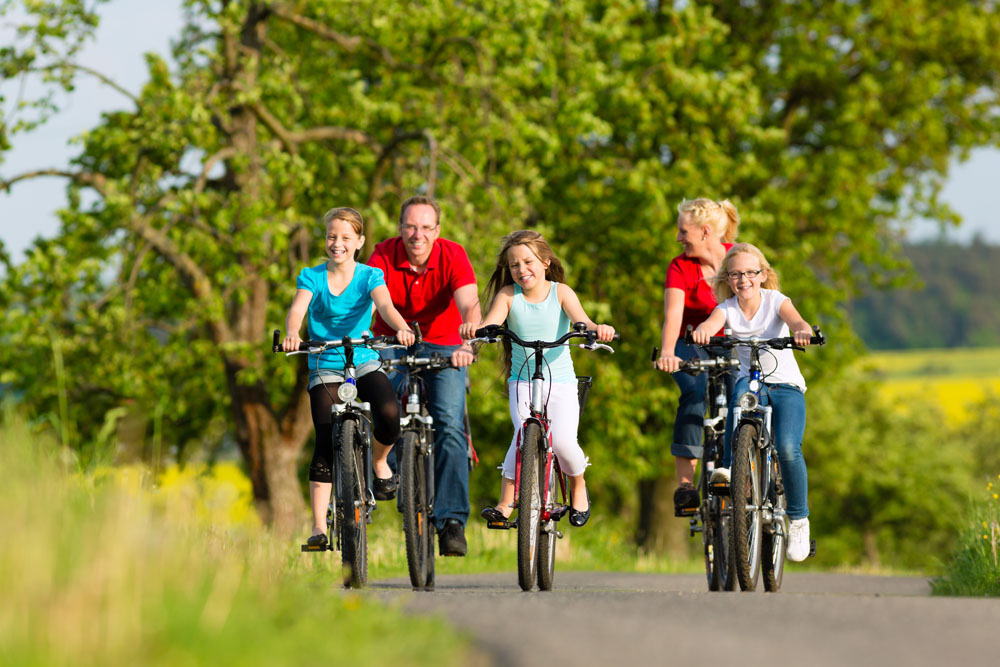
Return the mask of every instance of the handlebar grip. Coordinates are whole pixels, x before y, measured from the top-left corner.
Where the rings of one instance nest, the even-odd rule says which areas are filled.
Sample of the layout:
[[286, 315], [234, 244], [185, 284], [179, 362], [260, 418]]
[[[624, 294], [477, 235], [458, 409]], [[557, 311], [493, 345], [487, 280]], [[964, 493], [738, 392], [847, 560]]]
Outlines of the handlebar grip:
[[825, 336], [818, 325], [814, 325], [812, 328], [815, 334], [811, 339], [810, 342], [811, 345], [825, 345], [826, 340]]
[[693, 330], [694, 329], [692, 325], [688, 324], [686, 328], [684, 338], [684, 342], [689, 345], [694, 343], [692, 336]]
[[422, 343], [422, 334], [420, 326], [418, 321], [415, 320], [409, 323], [411, 328], [415, 334], [415, 340], [414, 344], [416, 345]]
[[620, 342], [621, 340], [621, 336], [619, 332], [616, 332], [611, 340]]
[[272, 353], [278, 353], [281, 349], [281, 343], [280, 330], [277, 329], [273, 331], [272, 346]]
[[655, 364], [655, 363], [659, 356], [659, 348], [655, 346], [652, 350], [651, 359], [651, 363]]
[[487, 338], [491, 337], [493, 333], [499, 327], [496, 325], [488, 325], [485, 327], [483, 327], [476, 330], [474, 337], [479, 338]]

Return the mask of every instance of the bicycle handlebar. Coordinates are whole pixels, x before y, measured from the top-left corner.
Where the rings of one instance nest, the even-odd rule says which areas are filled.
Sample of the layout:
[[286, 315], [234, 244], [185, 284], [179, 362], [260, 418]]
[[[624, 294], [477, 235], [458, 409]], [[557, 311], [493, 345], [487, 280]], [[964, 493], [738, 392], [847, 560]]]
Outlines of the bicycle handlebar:
[[[297, 351], [301, 352], [320, 353], [327, 350], [349, 345], [353, 347], [361, 346], [376, 349], [381, 349], [393, 347], [405, 347], [398, 342], [396, 336], [364, 336], [360, 338], [352, 338], [346, 337], [342, 339], [333, 341], [320, 341], [304, 340], [300, 342]], [[273, 333], [271, 350], [275, 354], [282, 351], [280, 330], [275, 329]]]
[[[511, 330], [501, 325], [489, 325], [475, 331], [475, 337], [467, 342], [496, 342], [497, 338], [501, 336], [509, 338], [513, 342], [523, 347], [539, 350], [558, 347], [563, 345], [568, 341], [574, 338], [587, 338], [585, 345], [590, 346], [597, 342], [597, 332], [593, 330], [587, 330], [584, 322], [576, 322], [573, 330], [565, 334], [555, 341], [524, 341]], [[621, 341], [620, 334], [616, 332], [613, 337], [612, 341]]]
[[[717, 356], [707, 359], [692, 359], [681, 362], [678, 371], [685, 372], [694, 375], [714, 369], [719, 369], [724, 370], [738, 367], [740, 363], [738, 359], [727, 357], [722, 357]], [[655, 365], [656, 361], [659, 357], [659, 348], [654, 346], [651, 356], [651, 363]]]
[[452, 365], [450, 357], [439, 355], [433, 355], [429, 357], [419, 357], [408, 355], [394, 359], [383, 359], [383, 365], [393, 367], [424, 367], [430, 370], [435, 370], [451, 368], [456, 368]]
[[[743, 338], [723, 335], [725, 336], [712, 336], [706, 345], [728, 348], [739, 346], [758, 347], [766, 347], [779, 350], [789, 348], [796, 350], [803, 351], [805, 348], [796, 344], [793, 336], [765, 339], [757, 337]], [[818, 326], [811, 327], [815, 335], [810, 338], [810, 345], [825, 345], [826, 338]], [[689, 325], [684, 339], [687, 344], [696, 344], [692, 337], [692, 327]]]

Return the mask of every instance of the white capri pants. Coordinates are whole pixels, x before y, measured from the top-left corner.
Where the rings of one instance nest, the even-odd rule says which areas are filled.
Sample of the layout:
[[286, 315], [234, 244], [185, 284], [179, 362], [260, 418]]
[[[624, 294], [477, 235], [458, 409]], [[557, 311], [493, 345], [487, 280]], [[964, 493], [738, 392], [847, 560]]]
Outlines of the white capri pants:
[[[578, 442], [579, 404], [577, 383], [552, 383], [544, 382], [543, 387], [544, 395], [547, 399], [547, 414], [550, 421], [550, 430], [553, 449], [562, 471], [571, 476], [577, 476], [583, 473], [588, 464], [588, 460]], [[516, 479], [516, 457], [518, 436], [526, 418], [530, 415], [530, 382], [521, 381], [508, 383], [510, 413], [515, 432], [503, 463], [502, 474], [507, 479], [512, 480]]]

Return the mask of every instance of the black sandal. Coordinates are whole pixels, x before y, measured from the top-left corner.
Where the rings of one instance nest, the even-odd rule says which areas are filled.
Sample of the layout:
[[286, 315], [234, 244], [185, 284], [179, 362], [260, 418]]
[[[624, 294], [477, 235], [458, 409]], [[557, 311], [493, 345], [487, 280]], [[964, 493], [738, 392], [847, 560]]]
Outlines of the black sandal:
[[328, 540], [326, 534], [317, 534], [309, 537], [306, 544], [310, 547], [323, 547], [328, 544]]
[[589, 487], [585, 491], [587, 496], [588, 504], [588, 509], [584, 511], [580, 511], [570, 506], [569, 515], [569, 521], [572, 526], [577, 527], [581, 527], [586, 524], [589, 519], [591, 512], [591, 507], [589, 495]]
[[504, 516], [502, 512], [495, 507], [486, 507], [481, 512], [481, 516], [486, 519], [488, 528], [497, 529], [509, 529], [511, 525], [509, 518]]
[[373, 495], [376, 500], [389, 500], [394, 498], [398, 487], [399, 479], [398, 474], [394, 474], [389, 478], [385, 478], [373, 477]]

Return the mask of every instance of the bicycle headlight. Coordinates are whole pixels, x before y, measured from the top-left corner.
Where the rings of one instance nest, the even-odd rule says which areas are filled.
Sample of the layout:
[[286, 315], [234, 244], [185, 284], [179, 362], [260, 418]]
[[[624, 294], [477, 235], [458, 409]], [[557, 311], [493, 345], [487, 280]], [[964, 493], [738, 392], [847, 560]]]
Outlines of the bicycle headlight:
[[757, 409], [759, 402], [757, 396], [751, 392], [747, 392], [739, 397], [738, 404], [743, 411], [751, 411]]
[[358, 393], [356, 384], [349, 380], [341, 384], [338, 390], [338, 396], [345, 404], [355, 400]]

